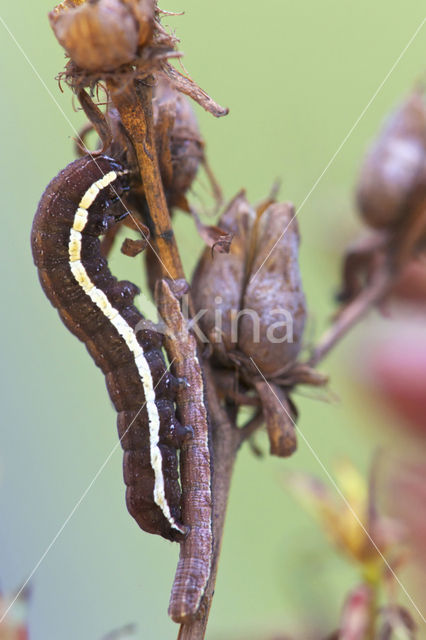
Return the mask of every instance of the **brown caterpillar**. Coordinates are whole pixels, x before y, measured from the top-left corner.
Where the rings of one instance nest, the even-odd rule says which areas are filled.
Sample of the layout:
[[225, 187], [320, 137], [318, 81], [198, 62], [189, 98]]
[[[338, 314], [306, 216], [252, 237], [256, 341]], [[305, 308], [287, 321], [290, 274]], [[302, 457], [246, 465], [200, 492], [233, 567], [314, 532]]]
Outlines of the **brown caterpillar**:
[[71, 163], [50, 182], [41, 198], [33, 224], [31, 240], [33, 255], [42, 287], [68, 329], [84, 343], [95, 362], [104, 373], [109, 394], [118, 414], [118, 430], [124, 453], [123, 463], [127, 508], [142, 529], [178, 542], [188, 531], [181, 521], [181, 491], [178, 478], [177, 450], [191, 433], [191, 429], [181, 425], [176, 418], [174, 404], [178, 382], [167, 369], [161, 349], [162, 335], [147, 328], [137, 330], [138, 324], [144, 318], [132, 302], [139, 289], [127, 280], [119, 282], [111, 275], [106, 261], [101, 255], [99, 237], [127, 214], [118, 200], [129, 187], [129, 172], [111, 158], [101, 155], [94, 158], [86, 156]]

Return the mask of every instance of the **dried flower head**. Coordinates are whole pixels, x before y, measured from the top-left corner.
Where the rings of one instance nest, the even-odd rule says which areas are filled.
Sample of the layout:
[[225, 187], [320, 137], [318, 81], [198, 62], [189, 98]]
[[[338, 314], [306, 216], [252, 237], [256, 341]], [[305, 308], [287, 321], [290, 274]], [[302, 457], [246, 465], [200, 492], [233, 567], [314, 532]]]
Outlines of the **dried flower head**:
[[242, 191], [232, 201], [219, 221], [220, 229], [232, 239], [228, 252], [219, 253], [206, 248], [194, 274], [192, 289], [195, 307], [198, 313], [200, 329], [211, 345], [218, 378], [224, 377], [223, 367], [232, 367], [236, 374], [236, 384], [242, 383], [242, 394], [255, 391], [267, 427], [271, 454], [283, 457], [291, 455], [297, 448], [295, 422], [297, 411], [287, 394], [304, 374], [306, 382], [310, 382], [309, 372], [299, 368], [296, 376], [296, 360], [301, 348], [306, 315], [306, 306], [298, 264], [299, 232], [291, 203], [274, 203], [268, 200], [255, 210], [247, 201]]
[[119, 0], [99, 0], [95, 2], [85, 2], [76, 7], [64, 6], [58, 7], [49, 14], [51, 25], [58, 40], [75, 64], [80, 68], [92, 72], [101, 71], [111, 71], [124, 64], [130, 64], [135, 57], [139, 41], [139, 26], [129, 5]]

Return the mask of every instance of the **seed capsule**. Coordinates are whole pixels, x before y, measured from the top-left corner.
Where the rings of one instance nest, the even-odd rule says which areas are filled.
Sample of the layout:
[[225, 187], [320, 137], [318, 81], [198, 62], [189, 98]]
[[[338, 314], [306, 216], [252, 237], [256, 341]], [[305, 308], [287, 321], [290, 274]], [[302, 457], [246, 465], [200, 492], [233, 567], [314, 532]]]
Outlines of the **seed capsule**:
[[250, 273], [244, 293], [243, 308], [249, 312], [241, 316], [238, 344], [247, 357], [252, 358], [265, 377], [271, 377], [296, 358], [300, 350], [306, 316], [306, 303], [301, 281], [298, 260], [299, 235], [297, 221], [294, 216], [294, 207], [289, 203], [277, 203], [268, 207], [253, 230], [254, 240], [253, 259], [249, 267]]
[[198, 312], [203, 314], [200, 318], [200, 327], [212, 344], [215, 354], [222, 363], [229, 365], [236, 360], [244, 362], [251, 375], [259, 375], [258, 368], [266, 378], [271, 378], [294, 360], [300, 350], [306, 315], [306, 307], [298, 265], [299, 235], [293, 207], [290, 203], [273, 204], [256, 214], [246, 201], [245, 194], [241, 193], [232, 202], [219, 222], [220, 227], [234, 235], [229, 254], [215, 254], [213, 259], [209, 250], [205, 251], [194, 274], [193, 285], [194, 302]]
[[211, 249], [206, 248], [200, 259], [193, 278], [192, 289], [195, 308], [202, 314], [199, 321], [200, 328], [213, 347], [215, 354], [223, 364], [227, 365], [231, 364], [230, 353], [236, 350], [238, 346], [237, 316], [242, 299], [245, 274], [245, 266], [251, 231], [255, 218], [255, 213], [247, 201], [245, 193], [241, 191], [231, 202], [219, 222], [219, 226], [233, 235], [229, 253], [212, 253]]
[[173, 89], [165, 78], [159, 77], [155, 86], [153, 108], [156, 131], [156, 143], [164, 185], [170, 206], [178, 205], [181, 198], [189, 189], [197, 173], [200, 163], [204, 157], [203, 142], [195, 114], [187, 98]]
[[96, 2], [87, 2], [74, 8], [64, 4], [59, 6], [49, 14], [50, 23], [57, 39], [77, 66], [90, 72], [103, 71], [111, 71], [122, 65], [131, 63], [136, 54], [139, 40], [139, 29], [138, 24], [130, 8], [119, 0], [100, 0]]
[[426, 192], [426, 106], [421, 93], [413, 93], [396, 111], [388, 120], [379, 137], [372, 145], [365, 158], [360, 174], [357, 192], [357, 200], [360, 211], [366, 223], [375, 228], [391, 228], [398, 224], [409, 210], [414, 198]]

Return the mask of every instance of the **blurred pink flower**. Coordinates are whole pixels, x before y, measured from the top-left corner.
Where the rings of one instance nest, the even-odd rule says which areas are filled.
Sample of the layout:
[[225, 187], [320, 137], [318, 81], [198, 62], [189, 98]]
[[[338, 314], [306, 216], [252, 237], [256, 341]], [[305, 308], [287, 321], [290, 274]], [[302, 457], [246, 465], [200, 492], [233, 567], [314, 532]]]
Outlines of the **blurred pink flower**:
[[403, 323], [396, 324], [394, 331], [390, 336], [377, 342], [370, 355], [370, 368], [372, 380], [379, 394], [390, 408], [394, 410], [406, 425], [410, 426], [421, 436], [426, 436], [426, 317], [423, 317], [423, 326], [419, 329], [418, 323], [409, 324]]

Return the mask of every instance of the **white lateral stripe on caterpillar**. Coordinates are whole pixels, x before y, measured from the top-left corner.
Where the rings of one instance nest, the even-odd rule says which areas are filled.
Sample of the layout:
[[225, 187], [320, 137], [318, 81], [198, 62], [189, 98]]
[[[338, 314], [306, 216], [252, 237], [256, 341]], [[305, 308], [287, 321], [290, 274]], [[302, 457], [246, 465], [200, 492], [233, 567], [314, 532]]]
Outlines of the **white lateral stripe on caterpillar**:
[[68, 247], [70, 268], [73, 275], [80, 286], [113, 325], [124, 340], [127, 346], [132, 353], [143, 386], [148, 416], [150, 436], [150, 458], [151, 466], [154, 472], [154, 500], [172, 527], [181, 532], [186, 531], [178, 525], [172, 516], [166, 499], [162, 463], [162, 457], [159, 445], [160, 418], [155, 401], [155, 393], [150, 369], [142, 348], [137, 339], [134, 330], [111, 304], [103, 291], [95, 286], [91, 280], [81, 260], [82, 238], [81, 232], [85, 229], [88, 219], [88, 209], [94, 202], [100, 191], [115, 181], [120, 173], [114, 171], [110, 171], [90, 186], [81, 199], [76, 212], [70, 234]]

